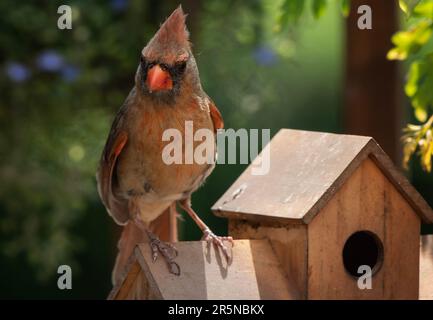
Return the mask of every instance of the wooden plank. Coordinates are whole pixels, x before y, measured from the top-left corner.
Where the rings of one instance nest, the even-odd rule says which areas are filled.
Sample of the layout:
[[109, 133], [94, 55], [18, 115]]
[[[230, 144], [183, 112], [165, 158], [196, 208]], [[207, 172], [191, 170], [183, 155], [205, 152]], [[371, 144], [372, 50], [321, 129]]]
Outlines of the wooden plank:
[[127, 299], [129, 293], [137, 277], [141, 270], [139, 263], [136, 260], [134, 255], [132, 258], [132, 263], [127, 267], [127, 271], [124, 278], [118, 285], [113, 288], [108, 297], [108, 300], [122, 300]]
[[292, 299], [307, 299], [307, 227], [304, 225], [289, 225], [277, 227], [273, 226], [260, 225], [252, 224], [247, 221], [237, 220], [229, 220], [229, 234], [236, 239], [268, 239], [285, 273], [287, 279], [288, 287]]
[[141, 254], [136, 247], [129, 258], [120, 280], [112, 289], [107, 299], [110, 300], [139, 300], [152, 299], [154, 300], [161, 299], [161, 295], [155, 283], [153, 278], [149, 273], [147, 266], [143, 263]]
[[138, 272], [137, 276], [127, 292], [127, 294], [124, 299], [120, 297], [116, 300], [145, 300], [149, 299], [150, 296], [152, 296], [152, 292], [149, 290], [149, 286], [147, 281], [145, 280], [145, 276], [144, 272], [140, 269], [139, 274]]
[[411, 206], [422, 220], [426, 223], [433, 223], [433, 210], [421, 195], [411, 184], [404, 175], [399, 168], [395, 166], [387, 155], [373, 139], [366, 147], [364, 152], [369, 154], [370, 158], [374, 160], [383, 173]]
[[388, 299], [418, 299], [419, 289], [419, 282], [420, 222], [415, 212], [391, 183], [387, 183], [384, 191], [385, 203], [385, 250], [384, 254], [385, 258], [383, 267], [386, 272], [384, 284], [384, 296]]
[[261, 241], [249, 241], [251, 250], [259, 293], [262, 300], [292, 300], [299, 299], [299, 294], [292, 284], [295, 283], [289, 279], [288, 279], [282, 268], [282, 266], [279, 260], [276, 256], [276, 248], [273, 244], [271, 247], [266, 239]]
[[[138, 244], [134, 251], [135, 256], [141, 267], [141, 278], [137, 279], [137, 282], [135, 288], [139, 289], [146, 288], [146, 293], [140, 291], [132, 294], [136, 296], [142, 296], [147, 299], [158, 300], [164, 299], [163, 295], [157, 282], [146, 260], [143, 256], [143, 248], [147, 248], [149, 250], [148, 255], [149, 260], [151, 260], [152, 253], [151, 255], [150, 247], [148, 243]], [[159, 259], [159, 263], [161, 263], [163, 259]]]
[[419, 298], [422, 300], [433, 300], [433, 235], [427, 235], [421, 237], [420, 256], [420, 275]]
[[[151, 254], [149, 246], [144, 244], [139, 246], [141, 262], [146, 280], [151, 278], [150, 282], [155, 284], [163, 299], [248, 299], [290, 299], [290, 295], [287, 286], [287, 280], [271, 247], [267, 240], [236, 240], [233, 249], [233, 260], [228, 266], [219, 252], [212, 246], [208, 247], [206, 242], [181, 242], [176, 244], [179, 254], [176, 260], [182, 271], [179, 277], [168, 272], [167, 267], [162, 259], [158, 259], [154, 264], [151, 260]], [[233, 286], [237, 287], [233, 291]]]

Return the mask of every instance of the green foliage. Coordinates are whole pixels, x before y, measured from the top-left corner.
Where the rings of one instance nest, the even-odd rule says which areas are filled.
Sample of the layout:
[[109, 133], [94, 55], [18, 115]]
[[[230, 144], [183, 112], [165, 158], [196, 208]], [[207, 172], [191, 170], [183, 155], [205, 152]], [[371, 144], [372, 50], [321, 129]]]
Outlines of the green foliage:
[[432, 105], [433, 99], [433, 52], [420, 59], [413, 61], [410, 66], [406, 84], [405, 87], [405, 91], [407, 95], [411, 100], [415, 111], [415, 116], [419, 121], [423, 122], [427, 121], [428, 111]]
[[[322, 17], [325, 12], [330, 0], [283, 0], [280, 5], [280, 13], [278, 21], [278, 30], [282, 30], [290, 24], [298, 22], [301, 17], [305, 11], [306, 6], [311, 8], [311, 12], [315, 19]], [[348, 16], [350, 11], [350, 0], [338, 0], [340, 4], [341, 11], [344, 16]]]
[[411, 14], [413, 17], [424, 18], [433, 19], [433, 2], [431, 1], [425, 1], [419, 2], [418, 0], [418, 3], [413, 9], [411, 13]]
[[432, 21], [429, 19], [423, 19], [418, 21], [413, 25], [406, 31], [401, 31], [392, 36], [392, 41], [395, 47], [389, 51], [387, 57], [391, 60], [405, 60], [411, 55], [418, 53], [422, 48], [430, 39], [432, 31]]
[[399, 5], [402, 10], [407, 16], [411, 16], [415, 7], [417, 6], [420, 1], [421, 0], [399, 0]]
[[[155, 27], [142, 22], [145, 15], [146, 5], [138, 1], [132, 2], [125, 12], [114, 10], [106, 1], [76, 1], [71, 3], [74, 17], [72, 30], [58, 30], [57, 25], [57, 7], [64, 3], [60, 1], [45, 2], [43, 6], [37, 1], [16, 2], [12, 1], [1, 1], [0, 9], [3, 14], [0, 24], [0, 53], [1, 61], [0, 90], [2, 97], [0, 104], [0, 124], [2, 128], [0, 147], [2, 154], [0, 165], [0, 205], [1, 211], [0, 232], [1, 236], [0, 253], [10, 258], [22, 256], [35, 268], [35, 273], [42, 281], [53, 275], [58, 265], [68, 263], [78, 272], [76, 257], [86, 246], [73, 230], [77, 225], [89, 220], [84, 215], [90, 202], [97, 200], [95, 174], [98, 161], [112, 117], [131, 87], [140, 47]], [[124, 30], [130, 30], [126, 38]]]
[[[97, 195], [94, 174], [113, 117], [132, 87], [140, 50], [157, 29], [161, 22], [179, 3], [172, 1], [151, 1], [129, 0], [124, 10], [114, 10], [110, 1], [77, 1], [70, 1], [74, 12], [73, 30], [57, 30], [57, 7], [62, 1], [38, 2], [0, 1], [0, 7], [3, 17], [0, 21], [0, 123], [2, 130], [0, 137], [0, 181], [0, 263], [5, 270], [6, 261], [11, 271], [21, 268], [33, 286], [33, 293], [41, 288], [34, 284], [33, 272], [43, 282], [51, 284], [58, 264], [71, 264], [74, 271], [74, 295], [80, 288], [75, 284], [79, 277], [90, 276], [89, 293], [97, 281], [109, 285], [109, 277], [101, 278], [111, 267], [117, 235], [111, 234], [114, 224], [105, 211]], [[325, 131], [337, 131], [341, 66], [341, 18], [334, 3], [327, 1], [328, 10], [322, 12], [322, 18], [313, 25], [303, 19], [297, 21], [299, 28], [286, 33], [275, 33], [282, 1], [253, 1], [205, 0], [193, 15], [187, 5], [182, 5], [189, 14], [187, 20], [203, 86], [221, 110], [227, 127], [271, 128], [273, 134], [280, 127], [302, 127]], [[243, 170], [244, 166], [218, 166], [205, 185], [193, 195], [193, 205], [215, 232], [225, 233], [226, 222], [212, 215], [209, 208]], [[41, 69], [38, 62], [47, 51], [53, 51], [63, 59], [66, 65], [74, 65], [79, 73], [71, 77], [63, 68], [53, 71]], [[181, 239], [193, 240], [201, 237], [199, 229], [186, 217], [181, 224]], [[18, 286], [18, 279], [13, 284], [19, 297], [27, 296], [27, 285], [20, 273], [17, 277], [24, 282], [25, 290]], [[316, 74], [319, 68], [328, 77], [326, 82]], [[5, 287], [6, 280], [0, 281], [0, 287], [9, 294]]]
[[431, 118], [427, 120], [433, 105], [433, 51], [432, 47], [433, 17], [433, 0], [400, 0], [399, 4], [406, 16], [408, 28], [398, 32], [391, 38], [394, 46], [388, 53], [388, 59], [393, 60], [406, 60], [410, 61], [409, 70], [405, 87], [405, 93], [409, 98], [414, 109], [414, 114], [416, 119], [424, 124], [420, 126], [408, 125], [403, 136], [404, 148], [404, 165], [407, 167], [408, 162], [415, 151], [419, 149], [420, 160], [423, 168], [430, 173], [431, 169], [431, 157], [433, 154], [431, 144]]
[[347, 17], [349, 15], [350, 11], [350, 0], [341, 0], [341, 10], [344, 16]]
[[433, 153], [433, 137], [432, 133], [433, 115], [427, 122], [422, 125], [416, 125], [408, 124], [404, 130], [404, 134], [402, 138], [404, 145], [404, 155], [403, 164], [407, 170], [409, 161], [412, 155], [418, 150], [418, 154], [421, 158], [421, 164], [424, 170], [430, 172], [432, 167], [431, 160], [431, 156]]
[[285, 24], [291, 22], [295, 22], [298, 20], [302, 13], [304, 8], [305, 1], [301, 0], [285, 0], [282, 4], [281, 9], [282, 15], [281, 13], [281, 18], [280, 22], [281, 24]]
[[320, 18], [325, 13], [327, 1], [325, 0], [313, 0], [312, 7], [313, 14], [316, 19]]

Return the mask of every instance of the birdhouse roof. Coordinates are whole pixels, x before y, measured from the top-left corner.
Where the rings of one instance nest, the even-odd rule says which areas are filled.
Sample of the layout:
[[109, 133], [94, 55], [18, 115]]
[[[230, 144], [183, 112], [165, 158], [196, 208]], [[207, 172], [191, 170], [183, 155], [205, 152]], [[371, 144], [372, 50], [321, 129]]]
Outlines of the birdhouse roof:
[[[303, 223], [308, 224], [327, 203], [364, 160], [369, 157], [375, 162], [382, 172], [402, 195], [424, 222], [433, 222], [433, 211], [422, 197], [399, 170], [395, 167], [390, 159], [372, 137], [282, 129], [273, 138], [260, 154], [216, 203], [212, 209], [218, 216], [264, 222], [276, 222]], [[270, 155], [270, 162], [269, 173], [262, 175], [253, 175], [253, 169], [260, 166], [266, 152]]]

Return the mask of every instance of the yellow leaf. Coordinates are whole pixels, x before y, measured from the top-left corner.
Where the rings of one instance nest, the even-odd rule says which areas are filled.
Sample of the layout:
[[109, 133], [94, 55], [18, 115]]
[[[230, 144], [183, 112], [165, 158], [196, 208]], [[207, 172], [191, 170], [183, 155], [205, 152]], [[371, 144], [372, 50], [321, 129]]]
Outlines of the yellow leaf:
[[420, 121], [421, 122], [425, 122], [427, 119], [427, 113], [425, 109], [421, 108], [416, 108], [415, 111], [415, 115], [416, 119]]

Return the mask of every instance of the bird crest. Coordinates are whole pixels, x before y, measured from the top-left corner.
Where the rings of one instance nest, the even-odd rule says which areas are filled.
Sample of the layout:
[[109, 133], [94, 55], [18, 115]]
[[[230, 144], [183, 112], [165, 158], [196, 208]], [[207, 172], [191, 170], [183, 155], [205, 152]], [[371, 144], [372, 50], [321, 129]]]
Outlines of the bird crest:
[[185, 21], [186, 17], [181, 6], [179, 6], [166, 20], [161, 26], [157, 33], [154, 36], [149, 43], [147, 47], [150, 48], [156, 48], [160, 49], [167, 48], [189, 48], [189, 33], [186, 27]]

